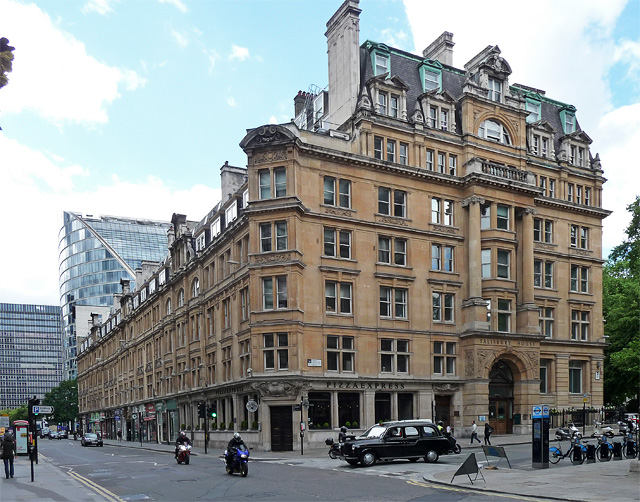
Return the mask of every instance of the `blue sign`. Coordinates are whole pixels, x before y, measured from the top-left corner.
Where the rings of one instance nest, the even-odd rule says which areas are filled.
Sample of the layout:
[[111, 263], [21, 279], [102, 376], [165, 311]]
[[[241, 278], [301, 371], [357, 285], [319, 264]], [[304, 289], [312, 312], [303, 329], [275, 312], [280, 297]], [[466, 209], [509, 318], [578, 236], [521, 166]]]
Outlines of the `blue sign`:
[[550, 408], [548, 405], [543, 405], [542, 408], [542, 414], [543, 418], [549, 418], [549, 414]]
[[540, 418], [542, 418], [542, 407], [538, 405], [533, 407], [532, 416], [533, 419]]

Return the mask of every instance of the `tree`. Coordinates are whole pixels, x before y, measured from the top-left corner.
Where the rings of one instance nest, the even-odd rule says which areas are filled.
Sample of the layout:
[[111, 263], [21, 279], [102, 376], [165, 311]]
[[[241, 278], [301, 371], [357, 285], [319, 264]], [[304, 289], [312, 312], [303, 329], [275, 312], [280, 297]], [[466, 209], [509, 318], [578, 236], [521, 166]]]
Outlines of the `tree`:
[[603, 313], [605, 321], [604, 331], [610, 345], [605, 349], [605, 373], [604, 388], [606, 404], [619, 405], [627, 403], [629, 409], [638, 410], [638, 391], [640, 368], [640, 239], [640, 195], [627, 208], [633, 217], [626, 231], [627, 239], [613, 249], [603, 271]]
[[28, 420], [28, 413], [27, 404], [26, 404], [14, 409], [6, 409], [0, 410], [0, 415], [9, 415], [10, 422], [12, 425], [14, 421], [19, 420]]
[[73, 423], [78, 415], [78, 403], [77, 380], [62, 381], [59, 386], [46, 393], [42, 404], [48, 406], [54, 406], [54, 412], [51, 421], [61, 423], [71, 422]]

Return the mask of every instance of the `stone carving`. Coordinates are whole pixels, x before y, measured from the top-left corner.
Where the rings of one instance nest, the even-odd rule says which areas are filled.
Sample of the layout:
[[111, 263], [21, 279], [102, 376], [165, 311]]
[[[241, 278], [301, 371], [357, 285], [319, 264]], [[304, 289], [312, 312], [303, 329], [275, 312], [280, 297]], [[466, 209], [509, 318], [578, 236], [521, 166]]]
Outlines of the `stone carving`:
[[290, 253], [283, 253], [281, 254], [257, 255], [253, 258], [256, 263], [264, 263], [280, 261], [286, 261], [290, 260]]
[[253, 163], [256, 164], [275, 162], [283, 161], [287, 159], [287, 154], [286, 150], [274, 150], [268, 151], [260, 152], [253, 157]]
[[330, 214], [341, 216], [351, 216], [351, 212], [348, 210], [339, 209], [333, 208], [325, 208], [325, 213]]
[[408, 222], [406, 220], [390, 217], [378, 217], [378, 220], [383, 223], [387, 223], [397, 225], [404, 226], [408, 226]]
[[422, 124], [424, 124], [424, 117], [420, 109], [416, 106], [416, 108], [413, 113], [411, 119], [413, 123]]
[[276, 126], [263, 126], [258, 132], [256, 136], [255, 141], [260, 144], [266, 144], [273, 143], [285, 140], [286, 138], [284, 137]]
[[545, 250], [549, 251], [553, 251], [555, 250], [555, 246], [551, 244], [549, 244], [535, 243], [534, 246], [535, 249]]
[[474, 351], [471, 349], [465, 351], [465, 376], [470, 377], [474, 376]]
[[484, 204], [486, 200], [482, 197], [475, 195], [473, 195], [467, 198], [462, 201], [461, 202], [461, 207], [466, 207], [472, 204], [478, 203], [479, 204]]
[[432, 224], [433, 230], [438, 232], [450, 234], [457, 234], [459, 230], [455, 227], [448, 226], [444, 225]]
[[456, 383], [439, 383], [433, 385], [433, 391], [436, 392], [440, 393], [447, 392], [457, 392], [459, 389], [460, 385]]
[[309, 388], [309, 384], [306, 382], [297, 381], [293, 382], [285, 381], [273, 381], [271, 382], [260, 382], [251, 384], [251, 388], [256, 392], [258, 392], [261, 397], [278, 397], [285, 396], [296, 397], [301, 391]]

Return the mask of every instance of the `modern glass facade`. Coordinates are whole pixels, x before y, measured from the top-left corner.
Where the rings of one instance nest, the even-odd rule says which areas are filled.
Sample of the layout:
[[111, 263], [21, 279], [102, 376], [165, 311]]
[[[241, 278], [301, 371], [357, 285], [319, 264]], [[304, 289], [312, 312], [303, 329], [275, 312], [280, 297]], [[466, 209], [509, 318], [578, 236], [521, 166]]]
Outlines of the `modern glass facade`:
[[0, 303], [0, 409], [15, 408], [25, 404], [30, 397], [35, 396], [43, 398], [45, 393], [57, 386], [61, 380], [61, 308], [57, 306]]
[[63, 328], [62, 343], [63, 379], [76, 379], [77, 335], [75, 305], [111, 307], [113, 303], [113, 295], [121, 292], [120, 279], [131, 280], [131, 287], [135, 288], [135, 269], [140, 267], [143, 261], [162, 261], [168, 253], [167, 234], [170, 224], [166, 222], [117, 217], [83, 215], [71, 212], [63, 212], [63, 224], [59, 236], [59, 255], [60, 301], [62, 309]]

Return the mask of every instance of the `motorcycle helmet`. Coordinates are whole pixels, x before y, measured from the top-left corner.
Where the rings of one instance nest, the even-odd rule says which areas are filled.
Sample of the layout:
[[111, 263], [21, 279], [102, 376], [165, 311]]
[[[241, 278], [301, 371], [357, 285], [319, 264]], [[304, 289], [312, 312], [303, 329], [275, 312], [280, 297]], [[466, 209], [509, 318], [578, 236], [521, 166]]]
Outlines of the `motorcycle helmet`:
[[341, 430], [341, 432], [345, 433], [349, 430], [348, 429], [346, 426], [342, 426], [340, 430]]
[[242, 439], [241, 436], [238, 432], [235, 432], [233, 436], [235, 440], [241, 441], [240, 440]]
[[443, 421], [439, 421], [438, 420], [437, 425], [441, 426], [445, 426], [444, 425]]
[[181, 437], [186, 437], [186, 433], [185, 431], [181, 431], [180, 434]]

